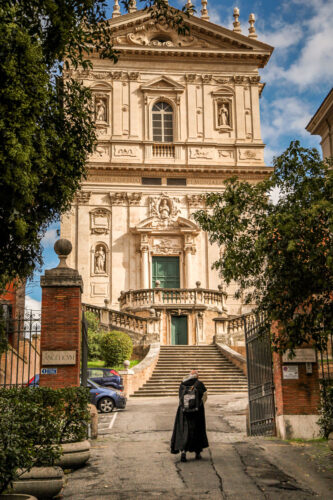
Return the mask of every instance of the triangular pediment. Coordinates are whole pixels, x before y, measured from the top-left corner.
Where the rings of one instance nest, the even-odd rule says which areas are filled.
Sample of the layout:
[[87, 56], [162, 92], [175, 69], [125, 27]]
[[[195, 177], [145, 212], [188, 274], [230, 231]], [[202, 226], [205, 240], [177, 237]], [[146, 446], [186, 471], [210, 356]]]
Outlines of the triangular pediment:
[[142, 90], [149, 91], [155, 90], [174, 91], [180, 92], [184, 90], [184, 86], [180, 84], [172, 79], [166, 76], [162, 76], [157, 78], [142, 86], [141, 87]]
[[113, 33], [113, 41], [115, 48], [130, 47], [137, 47], [148, 48], [154, 50], [169, 50], [173, 49], [178, 51], [195, 50], [201, 51], [204, 50], [218, 52], [218, 51], [227, 52], [247, 52], [264, 53], [268, 59], [273, 50], [271, 46], [262, 42], [200, 18], [193, 16], [185, 20], [191, 30], [188, 35], [178, 35], [177, 30], [167, 25], [163, 25], [152, 20], [147, 10], [142, 10], [131, 14], [120, 16], [110, 20], [109, 23]]

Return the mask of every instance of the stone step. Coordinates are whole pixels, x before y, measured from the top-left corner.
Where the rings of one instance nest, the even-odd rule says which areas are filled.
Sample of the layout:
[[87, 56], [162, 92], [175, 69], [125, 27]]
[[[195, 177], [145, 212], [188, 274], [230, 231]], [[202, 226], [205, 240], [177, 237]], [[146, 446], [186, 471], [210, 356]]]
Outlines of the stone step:
[[247, 380], [241, 370], [234, 365], [220, 353], [216, 346], [211, 345], [207, 346], [162, 346], [157, 364], [150, 378], [140, 389], [135, 392], [133, 396], [137, 397], [152, 396], [178, 396], [179, 385], [181, 380], [194, 368], [199, 371], [200, 378], [207, 388], [209, 394], [219, 394], [235, 392], [243, 392], [247, 391]]

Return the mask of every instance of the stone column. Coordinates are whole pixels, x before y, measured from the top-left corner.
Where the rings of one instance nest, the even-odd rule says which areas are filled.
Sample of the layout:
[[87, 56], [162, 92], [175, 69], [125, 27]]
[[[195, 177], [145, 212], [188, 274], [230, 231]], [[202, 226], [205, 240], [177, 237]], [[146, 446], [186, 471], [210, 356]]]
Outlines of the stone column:
[[150, 288], [149, 283], [149, 256], [148, 247], [143, 247], [141, 250], [141, 287], [144, 289]]
[[42, 297], [41, 338], [41, 357], [40, 386], [45, 386], [53, 388], [61, 388], [67, 386], [80, 386], [81, 322], [81, 295], [83, 288], [82, 279], [77, 270], [69, 268], [65, 262], [72, 249], [72, 245], [68, 240], [60, 239], [55, 243], [54, 248], [59, 257], [60, 262], [57, 268], [45, 271], [45, 275], [41, 277]]
[[188, 248], [185, 248], [185, 268], [186, 284], [186, 288], [191, 288], [192, 266], [192, 250], [190, 247], [186, 247]]

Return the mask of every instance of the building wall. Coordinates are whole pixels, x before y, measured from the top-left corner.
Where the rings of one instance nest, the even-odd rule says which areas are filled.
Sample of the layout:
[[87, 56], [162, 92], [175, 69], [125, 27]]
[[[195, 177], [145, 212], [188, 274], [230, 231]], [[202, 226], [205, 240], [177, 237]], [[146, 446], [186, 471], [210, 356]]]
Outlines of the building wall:
[[[69, 214], [63, 217], [61, 228], [62, 237], [69, 239], [73, 245], [70, 265], [78, 269], [84, 281], [83, 302], [101, 306], [119, 307], [118, 299], [122, 291], [152, 287], [151, 260], [154, 255], [179, 256], [181, 264], [181, 288], [194, 288], [199, 280], [202, 288], [216, 289], [222, 283], [217, 272], [211, 269], [213, 262], [221, 256], [217, 245], [210, 245], [208, 238], [194, 223], [193, 212], [204, 207], [202, 195], [207, 192], [223, 190], [223, 181], [234, 174], [253, 183], [266, 177], [270, 169], [265, 166], [260, 128], [259, 97], [263, 86], [260, 82], [258, 66], [264, 64], [253, 57], [238, 58], [221, 61], [218, 57], [183, 53], [180, 48], [179, 57], [170, 57], [167, 51], [155, 56], [123, 50], [116, 66], [107, 60], [96, 59], [91, 71], [70, 71], [69, 75], [83, 81], [93, 91], [98, 140], [96, 149], [89, 162], [89, 174]], [[152, 106], [161, 99], [172, 105], [174, 121], [174, 140], [172, 144], [155, 144], [152, 139]], [[121, 17], [111, 21], [118, 32], [115, 45], [132, 43], [140, 44], [142, 36], [149, 37], [150, 25], [143, 22], [141, 30], [138, 13], [134, 35], [121, 30]], [[193, 29], [193, 44], [203, 47], [227, 50], [226, 43], [217, 42], [216, 26], [206, 22], [204, 26], [211, 25], [212, 35], [203, 35]], [[235, 286], [230, 286], [227, 304], [229, 314], [241, 314], [243, 305], [233, 297]], [[254, 43], [258, 52], [261, 45], [243, 36], [229, 33], [237, 38], [232, 48], [241, 47], [240, 43]], [[186, 179], [186, 186], [171, 186], [166, 183], [169, 178]], [[161, 186], [143, 184], [143, 177], [161, 178]], [[169, 213], [163, 216], [161, 204], [165, 199]], [[221, 112], [223, 105], [228, 111], [223, 120]], [[181, 37], [179, 47], [185, 42]], [[262, 43], [262, 49], [269, 50]]]

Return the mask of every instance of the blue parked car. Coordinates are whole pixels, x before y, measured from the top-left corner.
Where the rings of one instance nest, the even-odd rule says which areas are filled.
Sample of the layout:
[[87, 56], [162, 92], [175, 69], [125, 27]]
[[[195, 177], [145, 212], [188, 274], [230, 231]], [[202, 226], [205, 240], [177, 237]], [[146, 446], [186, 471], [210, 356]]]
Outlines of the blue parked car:
[[103, 387], [97, 384], [89, 378], [86, 385], [90, 388], [91, 402], [103, 413], [108, 413], [112, 412], [115, 407], [122, 409], [126, 407], [126, 397], [118, 390], [114, 389], [110, 387]]
[[123, 390], [123, 382], [121, 377], [118, 372], [110, 368], [93, 367], [89, 367], [87, 371], [88, 378], [97, 384], [102, 386], [114, 388], [119, 390]]
[[[90, 379], [88, 379], [87, 386], [90, 390], [91, 403], [95, 405], [97, 409], [103, 413], [111, 413], [115, 407], [118, 408], [123, 409], [126, 407], [126, 403], [127, 399], [121, 392], [122, 391], [109, 387], [109, 388], [100, 386]], [[37, 374], [30, 379], [27, 385], [30, 387], [39, 387], [39, 374]]]

